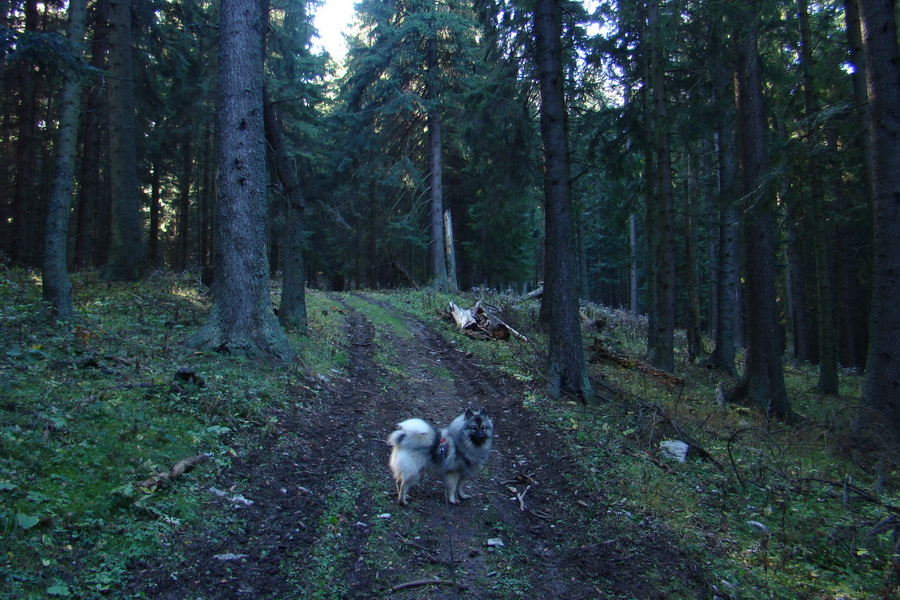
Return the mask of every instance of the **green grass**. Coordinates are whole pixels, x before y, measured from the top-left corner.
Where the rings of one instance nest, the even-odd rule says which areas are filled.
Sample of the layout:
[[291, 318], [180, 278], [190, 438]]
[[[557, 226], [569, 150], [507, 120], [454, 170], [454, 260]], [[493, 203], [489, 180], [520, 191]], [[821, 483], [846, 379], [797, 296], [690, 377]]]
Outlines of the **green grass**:
[[[346, 366], [347, 356], [339, 342], [344, 315], [328, 311], [328, 298], [312, 293], [308, 299], [312, 338], [295, 338], [301, 358], [288, 368], [274, 369], [262, 363], [189, 350], [181, 342], [204, 321], [209, 301], [190, 277], [156, 275], [138, 284], [112, 284], [99, 281], [93, 273], [74, 276], [76, 319], [71, 323], [49, 323], [39, 318], [40, 288], [38, 278], [26, 271], [0, 271], [0, 392], [0, 526], [3, 536], [3, 552], [0, 556], [0, 597], [41, 598], [50, 595], [94, 596], [118, 589], [130, 561], [159, 554], [177, 528], [198, 525], [206, 487], [218, 471], [227, 467], [234, 452], [246, 445], [246, 434], [270, 427], [272, 408], [294, 401], [291, 391], [303, 387], [313, 399], [323, 380]], [[182, 459], [205, 452], [211, 459], [163, 489], [143, 490], [136, 485]], [[203, 379], [203, 385], [175, 380], [178, 367], [189, 367]]]
[[[408, 321], [353, 295], [308, 294], [309, 337], [292, 337], [300, 358], [287, 369], [186, 349], [181, 342], [204, 321], [209, 302], [191, 277], [158, 275], [137, 284], [108, 284], [87, 273], [74, 276], [76, 320], [70, 324], [49, 323], [39, 319], [40, 284], [33, 272], [0, 270], [0, 527], [2, 531], [0, 598], [127, 596], [120, 586], [132, 561], [172, 552], [167, 545], [178, 528], [197, 526], [204, 517], [197, 512], [214, 477], [252, 437], [272, 425], [272, 410], [302, 397], [313, 404], [327, 393], [327, 381], [344, 373], [349, 361], [344, 326], [348, 305], [400, 338], [412, 335]], [[840, 398], [823, 397], [812, 391], [817, 377], [813, 367], [786, 365], [785, 376], [792, 407], [806, 419], [794, 427], [766, 422], [755, 410], [737, 406], [719, 412], [713, 399], [720, 375], [688, 363], [682, 348], [677, 351], [678, 372], [688, 380], [684, 389], [672, 390], [644, 374], [607, 364], [591, 364], [591, 375], [624, 393], [594, 408], [546, 400], [542, 387], [542, 333], [534, 329], [538, 305], [495, 294], [449, 296], [429, 290], [373, 295], [412, 316], [430, 322], [476, 363], [500, 370], [525, 383], [522, 400], [577, 458], [574, 484], [609, 500], [609, 512], [596, 514], [584, 529], [591, 538], [604, 539], [606, 525], [632, 525], [648, 518], [677, 537], [725, 598], [879, 598], [897, 596], [900, 576], [892, 508], [859, 498], [855, 488], [869, 492], [885, 505], [900, 506], [898, 461], [889, 453], [855, 438], [851, 429], [861, 378], [843, 374]], [[347, 565], [342, 538], [361, 515], [357, 504], [362, 493], [374, 498], [368, 517], [370, 545], [381, 549], [364, 558], [389, 578], [400, 549], [392, 538], [398, 524], [371, 515], [392, 511], [389, 497], [350, 477], [331, 499], [318, 527], [324, 542], [317, 547], [312, 574], [287, 564], [301, 588], [325, 598], [329, 577], [339, 580]], [[467, 307], [479, 300], [503, 309], [503, 318], [531, 341], [474, 341], [439, 316], [450, 300]], [[639, 357], [645, 351], [641, 318], [589, 305], [585, 315], [607, 319], [607, 328], [585, 337], [586, 345], [597, 335], [609, 349]], [[486, 584], [508, 597], [529, 593], [515, 565], [525, 559], [510, 544], [485, 558], [495, 576]], [[664, 463], [657, 442], [681, 431], [712, 454], [723, 469], [696, 458], [679, 465]], [[203, 452], [211, 459], [163, 489], [144, 491], [134, 485], [183, 458]], [[206, 385], [175, 381], [175, 371], [181, 366], [193, 368]], [[677, 581], [657, 581], [673, 599], [689, 594]], [[378, 359], [404, 377], [400, 364], [386, 348]]]
[[[535, 328], [538, 302], [520, 303], [497, 293], [453, 299], [463, 307], [481, 300], [501, 309], [504, 318], [535, 343], [532, 349], [518, 342], [478, 342], [461, 335], [453, 324], [444, 320], [441, 331], [482, 362], [531, 384], [523, 402], [568, 442], [579, 462], [578, 484], [614, 500], [617, 512], [656, 520], [672, 531], [707, 570], [720, 592], [734, 598], [879, 598], [900, 595], [900, 557], [894, 547], [900, 528], [894, 521], [892, 509], [851, 495], [847, 503], [842, 488], [814, 481], [849, 482], [877, 496], [885, 505], [900, 506], [898, 463], [886, 449], [869, 448], [854, 441], [851, 427], [862, 378], [845, 372], [841, 378], [842, 397], [823, 397], [813, 391], [818, 376], [814, 367], [786, 364], [785, 377], [792, 406], [805, 419], [795, 427], [767, 422], [756, 410], [733, 405], [720, 412], [713, 399], [721, 375], [688, 363], [683, 344], [676, 350], [677, 372], [688, 380], [683, 389], [670, 389], [643, 373], [603, 363], [590, 365], [592, 376], [624, 393], [590, 410], [571, 402], [549, 402], [543, 394], [540, 356], [533, 350], [542, 348], [543, 336]], [[624, 312], [591, 305], [582, 308], [588, 318], [603, 318], [608, 324], [600, 333], [586, 331], [585, 346], [599, 336], [606, 348], [635, 357], [643, 356], [645, 319]], [[717, 458], [723, 470], [697, 458], [682, 465], [666, 464], [657, 446], [660, 439], [678, 438], [681, 431]], [[451, 297], [427, 291], [403, 295], [402, 304], [423, 315], [437, 315]], [[675, 581], [658, 583], [674, 598], [691, 594]], [[885, 485], [879, 495], [874, 492], [878, 476]], [[763, 523], [765, 531], [747, 522]], [[602, 525], [594, 535], [602, 538]]]

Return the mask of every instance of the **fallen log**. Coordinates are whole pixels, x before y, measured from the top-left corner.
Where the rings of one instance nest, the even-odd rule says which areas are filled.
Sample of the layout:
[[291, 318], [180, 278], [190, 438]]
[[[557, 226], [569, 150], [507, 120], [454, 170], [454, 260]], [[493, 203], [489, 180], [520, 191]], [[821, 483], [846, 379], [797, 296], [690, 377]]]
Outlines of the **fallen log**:
[[451, 301], [450, 303], [450, 314], [458, 326], [462, 329], [466, 329], [476, 324], [476, 323], [471, 311], [460, 307]]
[[639, 371], [647, 374], [657, 379], [667, 386], [674, 388], [682, 386], [686, 383], [684, 379], [666, 371], [657, 368], [639, 359], [631, 357], [626, 355], [615, 353], [605, 348], [599, 339], [595, 339], [594, 341], [588, 348], [591, 352], [588, 361], [592, 363], [603, 361], [613, 363], [625, 368]]
[[471, 310], [460, 307], [451, 301], [450, 306], [450, 314], [456, 324], [468, 335], [477, 339], [496, 339], [505, 340], [512, 336], [527, 342], [527, 337], [514, 329], [494, 314], [490, 313], [479, 301]]

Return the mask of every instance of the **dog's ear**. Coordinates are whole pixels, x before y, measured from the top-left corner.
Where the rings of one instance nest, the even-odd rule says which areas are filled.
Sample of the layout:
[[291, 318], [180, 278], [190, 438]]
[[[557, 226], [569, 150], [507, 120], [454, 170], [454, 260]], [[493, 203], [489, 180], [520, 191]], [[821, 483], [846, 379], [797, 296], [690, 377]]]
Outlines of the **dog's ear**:
[[474, 416], [474, 412], [472, 411], [471, 407], [468, 407], [465, 412], [465, 417], [466, 419], [470, 419]]
[[488, 415], [488, 414], [485, 407], [482, 407], [480, 411], [480, 413], [483, 417], [487, 417]]

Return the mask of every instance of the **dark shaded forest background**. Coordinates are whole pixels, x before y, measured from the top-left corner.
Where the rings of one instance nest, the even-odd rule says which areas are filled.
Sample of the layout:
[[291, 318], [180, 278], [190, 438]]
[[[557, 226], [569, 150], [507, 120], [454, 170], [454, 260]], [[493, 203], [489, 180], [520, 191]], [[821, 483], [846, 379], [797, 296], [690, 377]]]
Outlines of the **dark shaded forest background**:
[[[660, 0], [601, 2], [550, 2], [561, 18], [561, 74], [564, 88], [575, 267], [572, 293], [581, 299], [648, 313], [648, 360], [673, 371], [672, 340], [676, 330], [686, 331], [690, 357], [735, 375], [738, 352], [746, 345], [751, 399], [776, 416], [791, 416], [778, 375], [781, 358], [820, 365], [819, 390], [836, 395], [842, 368], [862, 372], [878, 357], [877, 374], [867, 377], [868, 404], [900, 424], [896, 304], [898, 251], [890, 247], [896, 227], [896, 107], [878, 113], [898, 95], [896, 22], [892, 2], [779, 0], [744, 2]], [[341, 290], [431, 284], [447, 290], [486, 287], [526, 294], [542, 285], [554, 246], [545, 245], [545, 141], [541, 135], [540, 48], [535, 44], [534, 2], [498, 0], [363, 0], [357, 4], [359, 24], [342, 65], [313, 50], [315, 1], [262, 2], [268, 183], [264, 231], [269, 271], [319, 288]], [[217, 188], [217, 90], [220, 21], [219, 2], [143, 0], [91, 0], [80, 17], [67, 3], [4, 0], [0, 4], [0, 153], [0, 257], [7, 264], [47, 270], [48, 245], [62, 244], [68, 270], [98, 269], [108, 279], [135, 279], [157, 269], [192, 272], [208, 284], [214, 272]], [[61, 151], [65, 132], [74, 127], [67, 189]], [[60, 193], [72, 203], [53, 204]], [[83, 18], [82, 30], [66, 24]]]

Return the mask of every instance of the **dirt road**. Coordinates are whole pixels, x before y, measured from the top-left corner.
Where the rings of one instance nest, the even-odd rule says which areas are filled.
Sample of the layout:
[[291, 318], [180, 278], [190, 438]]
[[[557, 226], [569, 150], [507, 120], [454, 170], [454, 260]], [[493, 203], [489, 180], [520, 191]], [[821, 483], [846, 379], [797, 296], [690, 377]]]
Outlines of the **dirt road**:
[[[248, 448], [219, 476], [207, 506], [215, 526], [185, 534], [172, 545], [172, 559], [153, 559], [135, 568], [133, 592], [155, 598], [370, 598], [388, 595], [399, 598], [666, 598], [666, 580], [688, 581], [698, 597], [705, 597], [702, 573], [671, 535], [639, 518], [611, 518], [616, 512], [615, 500], [581, 485], [586, 476], [558, 434], [544, 426], [533, 410], [523, 407], [523, 386], [473, 362], [427, 324], [382, 301], [358, 294], [342, 306], [347, 316], [346, 346], [349, 367], [326, 383], [315, 401], [273, 415], [277, 422], [254, 448]], [[468, 406], [488, 409], [497, 433], [489, 462], [469, 485], [474, 497], [459, 506], [447, 506], [438, 481], [414, 487], [409, 507], [398, 507], [387, 462], [386, 438], [397, 422], [416, 415], [442, 427]], [[370, 306], [391, 316], [393, 325], [373, 324], [361, 307]]]

